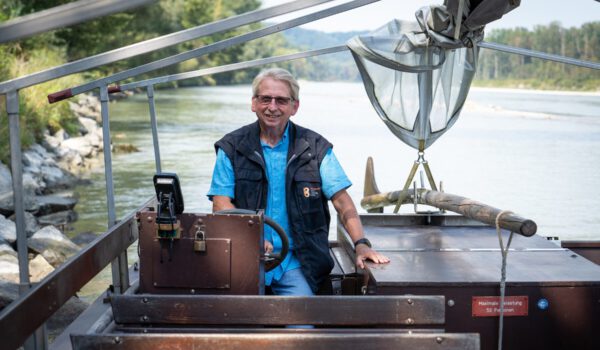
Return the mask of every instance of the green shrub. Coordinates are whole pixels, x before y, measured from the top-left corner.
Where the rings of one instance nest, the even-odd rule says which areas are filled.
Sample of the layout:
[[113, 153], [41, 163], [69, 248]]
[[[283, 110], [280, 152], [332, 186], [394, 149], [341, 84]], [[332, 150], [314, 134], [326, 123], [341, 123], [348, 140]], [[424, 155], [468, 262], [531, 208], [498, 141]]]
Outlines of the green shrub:
[[[22, 150], [42, 139], [44, 131], [48, 129], [53, 133], [62, 127], [71, 133], [76, 131], [78, 126], [77, 119], [71, 111], [66, 101], [50, 105], [47, 99], [47, 94], [80, 84], [81, 80], [79, 76], [73, 75], [26, 88], [19, 91], [19, 108]], [[65, 58], [64, 50], [53, 46], [46, 46], [26, 52], [17, 45], [5, 45], [0, 47], [0, 75], [0, 82], [16, 77], [20, 77], [65, 63]], [[0, 101], [0, 160], [8, 165], [10, 156], [8, 125], [8, 120], [6, 112], [5, 100], [3, 97]]]

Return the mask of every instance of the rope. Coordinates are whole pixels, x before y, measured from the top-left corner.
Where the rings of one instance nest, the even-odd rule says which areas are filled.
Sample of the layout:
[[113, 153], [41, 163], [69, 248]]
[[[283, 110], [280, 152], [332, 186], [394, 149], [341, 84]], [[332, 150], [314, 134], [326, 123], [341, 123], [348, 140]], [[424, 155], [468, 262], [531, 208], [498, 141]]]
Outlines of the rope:
[[499, 329], [498, 350], [502, 350], [503, 331], [504, 309], [504, 305], [506, 282], [506, 268], [507, 256], [512, 239], [514, 234], [511, 230], [509, 237], [506, 247], [504, 247], [501, 231], [499, 223], [501, 217], [505, 214], [512, 214], [511, 211], [504, 210], [499, 213], [496, 217], [495, 221], [496, 227], [496, 231], [498, 236], [500, 248], [502, 256], [501, 276], [500, 285], [500, 308], [499, 325]]

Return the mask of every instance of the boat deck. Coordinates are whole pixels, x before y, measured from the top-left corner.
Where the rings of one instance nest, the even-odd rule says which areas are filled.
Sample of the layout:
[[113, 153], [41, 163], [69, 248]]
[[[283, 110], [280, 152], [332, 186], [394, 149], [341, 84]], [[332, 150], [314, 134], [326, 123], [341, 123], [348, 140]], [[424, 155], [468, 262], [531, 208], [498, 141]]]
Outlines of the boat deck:
[[[375, 249], [390, 257], [391, 263], [383, 265], [368, 263], [360, 289], [371, 295], [442, 295], [446, 299], [445, 328], [446, 332], [475, 332], [481, 335], [481, 349], [497, 348], [498, 336], [499, 306], [502, 258], [496, 229], [473, 222], [459, 216], [365, 214], [361, 216], [365, 231]], [[600, 266], [568, 249], [563, 248], [541, 236], [526, 237], [514, 234], [507, 257], [504, 330], [504, 348], [517, 349], [537, 348], [600, 349], [600, 340], [594, 336], [600, 321]], [[348, 254], [352, 254], [350, 238], [339, 224], [338, 239]], [[508, 242], [509, 233], [503, 230], [502, 234], [504, 245]]]
[[[390, 257], [392, 261], [386, 265], [370, 265], [371, 273], [379, 285], [396, 285], [427, 284], [436, 285], [448, 283], [499, 283], [502, 258], [498, 238], [495, 228], [478, 226], [436, 227], [425, 225], [416, 225], [397, 227], [366, 225], [365, 230], [367, 236], [371, 238], [374, 248]], [[515, 234], [510, 245], [507, 260], [507, 282], [513, 284], [574, 285], [579, 283], [600, 285], [600, 266], [540, 236], [525, 237]], [[508, 243], [509, 233], [503, 230], [502, 234], [504, 245]]]

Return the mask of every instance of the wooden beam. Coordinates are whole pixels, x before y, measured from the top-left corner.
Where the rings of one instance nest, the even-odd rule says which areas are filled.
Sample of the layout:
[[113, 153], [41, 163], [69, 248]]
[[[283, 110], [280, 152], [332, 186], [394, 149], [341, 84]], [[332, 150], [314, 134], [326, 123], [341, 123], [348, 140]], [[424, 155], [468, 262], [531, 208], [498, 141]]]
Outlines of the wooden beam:
[[[496, 226], [496, 218], [503, 211], [501, 210], [465, 197], [436, 191], [424, 191], [419, 197], [419, 202], [461, 214], [469, 218], [483, 222], [492, 226]], [[522, 217], [510, 212], [507, 212], [500, 217], [499, 226], [504, 229], [526, 236], [531, 236], [535, 234], [537, 230], [537, 226], [534, 221]]]
[[[495, 219], [502, 210], [465, 197], [431, 190], [417, 189], [417, 204], [429, 205], [437, 208], [451, 211], [492, 226], [496, 226]], [[369, 210], [395, 204], [400, 197], [404, 198], [403, 203], [414, 203], [414, 190], [408, 190], [406, 191], [396, 191], [384, 193], [380, 193], [364, 197], [361, 201], [361, 206], [365, 209]], [[535, 222], [529, 219], [524, 218], [513, 213], [507, 212], [500, 217], [499, 226], [504, 229], [526, 236], [531, 236], [535, 234], [537, 230], [537, 226]]]

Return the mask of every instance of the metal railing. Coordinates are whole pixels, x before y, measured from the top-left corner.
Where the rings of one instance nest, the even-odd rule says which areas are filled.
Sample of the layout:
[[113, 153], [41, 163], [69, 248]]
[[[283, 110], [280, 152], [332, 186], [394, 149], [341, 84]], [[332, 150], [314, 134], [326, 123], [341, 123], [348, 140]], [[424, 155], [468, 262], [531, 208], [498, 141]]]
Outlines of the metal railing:
[[75, 24], [99, 17], [145, 5], [156, 0], [130, 0], [126, 1], [116, 0], [79, 0], [73, 2], [6, 21], [0, 24], [0, 43], [17, 40], [58, 28]]
[[[6, 95], [10, 134], [11, 161], [16, 219], [18, 255], [20, 264], [20, 284], [21, 298], [8, 306], [0, 314], [0, 328], [12, 335], [2, 344], [10, 348], [21, 345], [27, 336], [42, 324], [80, 288], [112, 261], [113, 275], [113, 285], [117, 294], [128, 288], [126, 249], [138, 238], [134, 216], [130, 215], [117, 224], [114, 202], [108, 106], [108, 93], [146, 87], [147, 92], [154, 145], [156, 171], [161, 172], [160, 152], [154, 98], [154, 85], [169, 82], [253, 67], [290, 60], [337, 52], [346, 51], [346, 46], [338, 46], [288, 55], [266, 58], [149, 79], [109, 88], [108, 85], [189, 59], [197, 57], [319, 19], [375, 2], [380, 0], [356, 0], [287, 21], [137, 67], [54, 94], [52, 99], [56, 101], [99, 88], [103, 129], [108, 221], [109, 230], [33, 288], [29, 284], [23, 198], [18, 91], [24, 88], [145, 53], [159, 50], [176, 44], [331, 1], [327, 0], [298, 0], [281, 5], [255, 11], [128, 46], [19, 78], [0, 83], [0, 94]], [[551, 55], [486, 42], [478, 44], [480, 47], [577, 65], [600, 70], [600, 64]], [[48, 305], [48, 309], [40, 310], [39, 305]]]
[[37, 329], [77, 292], [111, 262], [124, 252], [138, 237], [137, 224], [135, 214], [132, 213], [84, 248], [47, 276], [37, 285], [29, 289], [17, 300], [7, 306], [0, 315], [0, 328], [4, 334], [11, 335], [2, 339], [2, 348], [15, 349], [21, 345], [25, 339]]

